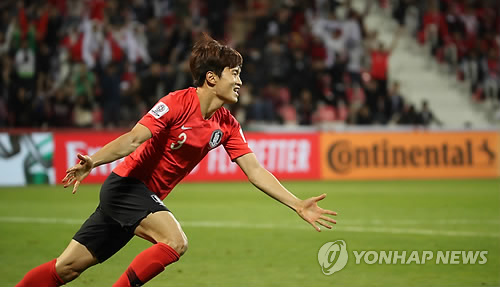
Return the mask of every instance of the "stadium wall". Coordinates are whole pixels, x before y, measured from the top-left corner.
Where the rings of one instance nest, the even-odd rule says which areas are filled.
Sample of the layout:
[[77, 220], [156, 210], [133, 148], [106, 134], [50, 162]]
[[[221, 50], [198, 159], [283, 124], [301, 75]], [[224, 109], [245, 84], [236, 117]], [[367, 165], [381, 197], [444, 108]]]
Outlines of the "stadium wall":
[[[358, 131], [333, 132], [321, 131], [271, 133], [267, 132], [245, 132], [248, 143], [262, 164], [281, 180], [328, 180], [401, 179], [452, 178], [500, 178], [500, 131], [387, 131]], [[77, 162], [76, 153], [93, 154], [108, 142], [119, 136], [122, 132], [66, 131], [57, 131], [45, 132], [11, 130], [0, 133], [0, 186], [48, 183], [52, 184], [59, 183], [64, 176], [65, 170]], [[221, 146], [209, 153], [184, 181], [234, 181], [245, 180], [245, 176], [228, 157]], [[102, 183], [106, 177], [120, 161], [95, 168], [85, 181], [89, 183]]]

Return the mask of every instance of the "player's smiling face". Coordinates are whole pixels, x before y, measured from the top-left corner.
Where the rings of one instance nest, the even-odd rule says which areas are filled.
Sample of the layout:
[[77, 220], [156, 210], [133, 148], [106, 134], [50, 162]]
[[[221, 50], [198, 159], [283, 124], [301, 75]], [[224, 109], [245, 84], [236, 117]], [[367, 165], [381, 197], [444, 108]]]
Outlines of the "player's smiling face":
[[225, 67], [218, 82], [217, 81], [216, 90], [217, 96], [223, 100], [226, 103], [232, 104], [238, 102], [239, 92], [240, 87], [241, 89], [242, 82], [240, 78], [241, 67], [235, 67], [233, 68]]

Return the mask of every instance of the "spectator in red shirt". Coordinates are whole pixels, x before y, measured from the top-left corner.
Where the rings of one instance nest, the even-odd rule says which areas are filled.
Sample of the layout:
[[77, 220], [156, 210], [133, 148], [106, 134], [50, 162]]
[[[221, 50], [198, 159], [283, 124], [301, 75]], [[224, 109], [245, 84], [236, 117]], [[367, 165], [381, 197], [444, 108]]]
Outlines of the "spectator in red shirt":
[[388, 88], [387, 85], [388, 76], [389, 60], [390, 56], [392, 52], [396, 47], [402, 31], [401, 27], [396, 33], [393, 38], [392, 42], [388, 48], [386, 49], [384, 44], [381, 42], [379, 42], [376, 48], [370, 51], [371, 61], [371, 69], [370, 73], [373, 79], [377, 80], [378, 90], [378, 94], [383, 96], [387, 95]]
[[301, 217], [319, 231], [318, 223], [329, 229], [335, 221], [326, 215], [337, 215], [333, 211], [322, 209], [316, 204], [327, 195], [300, 200], [282, 186], [274, 176], [261, 166], [247, 144], [240, 125], [223, 105], [237, 103], [242, 83], [240, 77], [242, 58], [238, 52], [206, 36], [194, 45], [190, 60], [190, 66], [195, 86], [184, 90], [175, 91], [162, 98], [137, 124], [132, 130], [106, 145], [92, 156], [78, 155], [80, 163], [69, 169], [63, 181], [66, 187], [74, 183], [73, 194], [77, 191], [81, 182], [94, 167], [125, 157], [124, 161], [114, 169], [101, 188], [99, 206], [76, 234], [66, 249], [58, 258], [41, 265], [28, 272], [17, 286], [59, 286], [73, 280], [89, 267], [106, 260], [127, 244], [134, 235], [151, 241], [154, 245], [140, 253], [113, 286], [141, 286], [164, 270], [166, 266], [178, 260], [187, 248], [187, 238], [178, 222], [162, 201], [170, 192], [201, 160], [211, 150], [222, 144], [231, 159], [236, 162], [255, 186], [273, 198], [294, 210]]

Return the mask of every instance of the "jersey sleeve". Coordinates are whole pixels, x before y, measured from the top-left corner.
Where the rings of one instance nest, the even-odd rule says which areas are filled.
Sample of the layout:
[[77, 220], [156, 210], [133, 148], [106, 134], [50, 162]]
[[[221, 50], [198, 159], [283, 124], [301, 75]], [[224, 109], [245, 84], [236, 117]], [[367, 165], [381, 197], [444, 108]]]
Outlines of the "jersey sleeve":
[[141, 118], [138, 123], [139, 123], [145, 126], [150, 130], [153, 135], [155, 135], [159, 133], [166, 128], [172, 125], [176, 117], [176, 112], [179, 104], [175, 101], [175, 97], [168, 95], [158, 101], [148, 113]]
[[252, 151], [249, 147], [244, 136], [241, 126], [233, 116], [229, 114], [230, 122], [230, 126], [229, 135], [227, 139], [223, 144], [225, 149], [232, 161], [241, 156], [248, 153], [251, 153]]

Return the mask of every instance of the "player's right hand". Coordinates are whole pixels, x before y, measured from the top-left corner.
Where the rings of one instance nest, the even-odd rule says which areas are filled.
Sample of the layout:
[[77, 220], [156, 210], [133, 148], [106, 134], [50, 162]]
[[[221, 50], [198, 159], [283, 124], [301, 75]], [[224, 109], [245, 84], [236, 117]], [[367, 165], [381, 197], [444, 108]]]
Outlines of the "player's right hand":
[[72, 193], [75, 194], [82, 180], [88, 176], [93, 167], [93, 161], [91, 157], [87, 155], [78, 154], [79, 163], [70, 168], [66, 170], [66, 175], [62, 181], [65, 189], [74, 182], [74, 185]]

